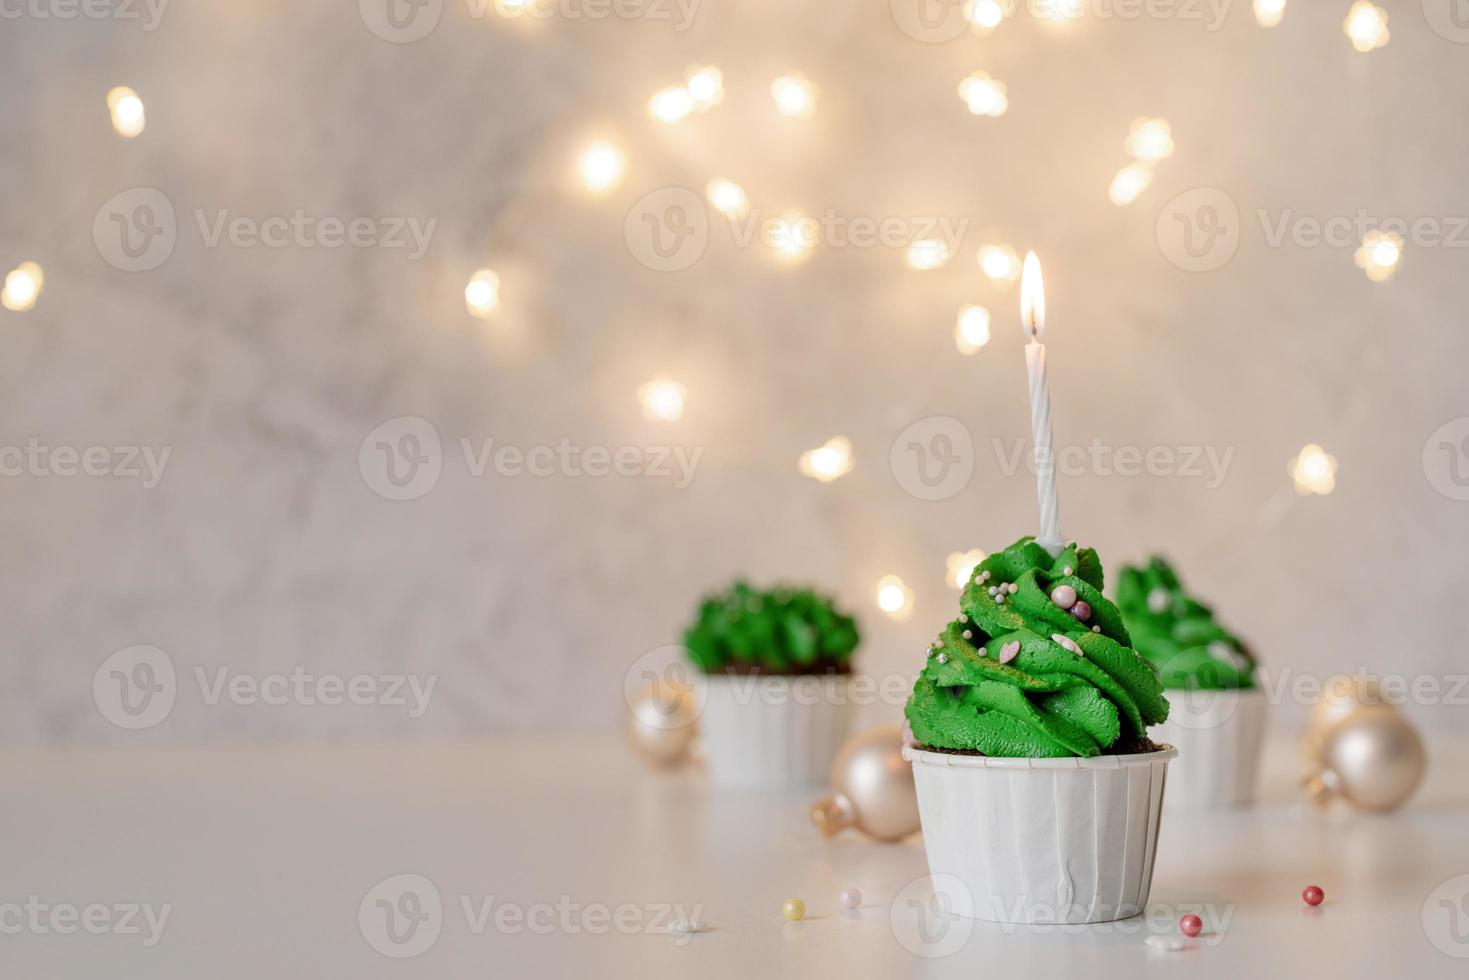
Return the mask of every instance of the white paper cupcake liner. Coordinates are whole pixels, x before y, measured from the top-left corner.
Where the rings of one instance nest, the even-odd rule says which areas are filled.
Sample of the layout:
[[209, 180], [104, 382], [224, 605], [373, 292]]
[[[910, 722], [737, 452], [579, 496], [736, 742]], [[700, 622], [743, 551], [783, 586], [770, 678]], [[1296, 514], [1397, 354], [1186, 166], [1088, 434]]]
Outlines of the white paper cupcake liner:
[[775, 790], [805, 788], [825, 783], [833, 761], [848, 732], [850, 707], [848, 676], [705, 676], [698, 681], [703, 687], [703, 708], [699, 718], [700, 736], [711, 780], [719, 786]]
[[936, 892], [954, 914], [990, 921], [1022, 923], [1081, 923], [1111, 921], [1138, 914], [1146, 904], [1152, 877], [1168, 764], [1178, 753], [1171, 747], [1147, 754], [1051, 759], [1010, 759], [952, 754], [908, 747], [902, 753], [913, 765], [926, 853]]
[[1259, 689], [1243, 690], [1201, 691], [1165, 690], [1170, 706], [1170, 720], [1151, 729], [1152, 737], [1176, 746], [1180, 756], [1172, 768], [1168, 804], [1170, 810], [1201, 809], [1248, 805], [1254, 801], [1268, 705], [1265, 693]]

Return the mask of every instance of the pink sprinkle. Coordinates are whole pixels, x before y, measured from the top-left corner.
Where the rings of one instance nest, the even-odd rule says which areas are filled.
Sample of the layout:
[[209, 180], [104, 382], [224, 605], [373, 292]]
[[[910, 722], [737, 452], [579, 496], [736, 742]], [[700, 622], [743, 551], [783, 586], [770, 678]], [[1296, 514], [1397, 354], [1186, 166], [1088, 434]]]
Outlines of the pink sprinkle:
[[1078, 656], [1082, 656], [1083, 652], [1079, 646], [1069, 638], [1059, 633], [1052, 635], [1051, 639], [1063, 648], [1073, 653]]
[[1053, 590], [1050, 597], [1055, 604], [1063, 609], [1070, 609], [1077, 601], [1077, 595], [1074, 589], [1068, 585], [1060, 585]]
[[1069, 609], [1070, 614], [1079, 620], [1084, 622], [1090, 619], [1092, 612], [1090, 605], [1083, 600], [1078, 599]]
[[999, 652], [999, 662], [1003, 664], [1012, 660], [1017, 656], [1021, 649], [1021, 644], [1017, 641], [1012, 641], [1002, 645]]

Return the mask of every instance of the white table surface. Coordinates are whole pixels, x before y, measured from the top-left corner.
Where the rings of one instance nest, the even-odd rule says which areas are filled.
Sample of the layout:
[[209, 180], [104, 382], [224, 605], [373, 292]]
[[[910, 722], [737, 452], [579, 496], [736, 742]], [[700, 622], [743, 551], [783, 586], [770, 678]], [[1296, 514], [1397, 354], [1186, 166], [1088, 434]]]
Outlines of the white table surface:
[[[849, 833], [826, 843], [806, 822], [811, 795], [750, 797], [714, 794], [696, 770], [663, 775], [647, 770], [615, 739], [450, 744], [9, 750], [0, 757], [8, 798], [0, 818], [0, 961], [12, 977], [599, 977], [982, 977], [1175, 975], [1193, 977], [1465, 977], [1469, 962], [1435, 948], [1425, 934], [1425, 902], [1443, 881], [1469, 872], [1469, 790], [1462, 742], [1433, 742], [1429, 782], [1408, 810], [1386, 817], [1315, 810], [1294, 800], [1295, 750], [1281, 740], [1270, 744], [1264, 802], [1253, 810], [1165, 821], [1151, 903], [1169, 923], [1200, 902], [1232, 914], [1225, 931], [1191, 950], [1168, 953], [1145, 946], [1147, 924], [1042, 929], [975, 923], [960, 947], [942, 956], [919, 956], [902, 945], [917, 915], [898, 894], [927, 873], [920, 840], [881, 846]], [[397, 874], [423, 875], [443, 900], [438, 939], [415, 958], [393, 959], [373, 949], [358, 922], [359, 905], [379, 881]], [[64, 933], [15, 918], [31, 895], [47, 905], [171, 905], [161, 935]], [[603, 930], [597, 910], [644, 906], [649, 921], [668, 903], [700, 904], [710, 929], [682, 943], [661, 932]], [[506, 903], [530, 911], [543, 931], [496, 932], [493, 910]], [[785, 923], [780, 904], [793, 894], [806, 900], [806, 921]], [[1307, 882], [1326, 888], [1327, 904], [1313, 911], [1298, 898]], [[837, 894], [848, 885], [863, 890], [863, 907], [841, 914]], [[1469, 911], [1465, 907], [1463, 940], [1449, 950], [1469, 957]], [[480, 929], [474, 918], [492, 896], [490, 922]]]

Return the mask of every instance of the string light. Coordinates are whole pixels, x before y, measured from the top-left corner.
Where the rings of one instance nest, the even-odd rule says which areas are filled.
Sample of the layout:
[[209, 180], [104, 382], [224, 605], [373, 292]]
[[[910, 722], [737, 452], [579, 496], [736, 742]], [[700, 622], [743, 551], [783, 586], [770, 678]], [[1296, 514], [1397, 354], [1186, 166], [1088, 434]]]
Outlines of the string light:
[[1328, 495], [1334, 490], [1337, 467], [1337, 460], [1317, 444], [1309, 444], [1302, 448], [1297, 456], [1292, 462], [1290, 469], [1296, 492], [1303, 495]]
[[1133, 121], [1125, 145], [1125, 150], [1138, 161], [1155, 162], [1165, 159], [1173, 154], [1175, 147], [1171, 134], [1171, 127], [1164, 118], [1138, 118]]
[[962, 591], [973, 576], [975, 567], [988, 556], [980, 549], [972, 549], [964, 552], [952, 552], [947, 557], [947, 578], [951, 587]]
[[596, 141], [584, 151], [579, 162], [579, 170], [582, 182], [586, 188], [594, 193], [602, 193], [614, 187], [621, 178], [625, 165], [624, 157], [616, 147], [605, 141]]
[[1386, 11], [1367, 0], [1357, 0], [1350, 9], [1343, 25], [1344, 30], [1356, 51], [1366, 53], [1386, 45], [1391, 38], [1387, 27], [1388, 17]]
[[473, 274], [465, 288], [464, 293], [466, 307], [469, 313], [479, 319], [488, 319], [498, 304], [500, 283], [498, 275], [490, 269], [480, 269]]
[[696, 109], [695, 100], [685, 88], [674, 86], [657, 91], [651, 98], [648, 105], [648, 115], [661, 122], [672, 124], [681, 120]]
[[1152, 172], [1148, 166], [1140, 163], [1132, 163], [1122, 168], [1114, 177], [1109, 188], [1109, 198], [1115, 205], [1124, 206], [1132, 203], [1151, 182]]
[[738, 184], [723, 178], [715, 178], [706, 185], [706, 196], [712, 206], [726, 215], [732, 217], [742, 217], [748, 210], [748, 199], [746, 193]]
[[983, 36], [993, 32], [1006, 16], [1005, 5], [999, 0], [970, 0], [965, 6], [966, 17], [972, 29]]
[[990, 279], [992, 284], [1003, 288], [1014, 283], [1020, 277], [1021, 263], [1018, 255], [1012, 247], [1007, 244], [988, 244], [980, 247], [977, 254], [977, 260], [983, 274]]
[[838, 435], [819, 447], [802, 453], [798, 463], [800, 472], [804, 475], [825, 483], [834, 481], [852, 470], [854, 466], [850, 439]]
[[954, 335], [957, 348], [963, 355], [974, 355], [990, 341], [991, 313], [983, 306], [972, 305], [963, 307], [959, 312]]
[[650, 420], [672, 422], [680, 420], [684, 414], [687, 392], [685, 385], [664, 377], [658, 377], [640, 386], [638, 390], [638, 397], [645, 417]]
[[936, 239], [924, 239], [911, 242], [907, 252], [906, 261], [909, 267], [918, 270], [930, 270], [946, 264], [952, 257], [952, 251], [946, 243]]
[[879, 580], [876, 596], [877, 606], [892, 619], [896, 621], [907, 620], [913, 611], [913, 594], [900, 577], [893, 575], [888, 575]]
[[803, 74], [792, 73], [776, 78], [771, 85], [771, 91], [777, 111], [780, 115], [791, 118], [808, 118], [815, 112], [817, 94], [815, 88]]
[[0, 305], [13, 312], [24, 312], [30, 310], [35, 304], [44, 286], [44, 274], [39, 264], [26, 260], [6, 275], [3, 288], [0, 292]]
[[1403, 243], [1402, 237], [1394, 232], [1367, 231], [1353, 258], [1360, 269], [1361, 267], [1372, 282], [1383, 282], [1389, 279], [1395, 274], [1402, 255]]
[[1282, 20], [1287, 0], [1254, 0], [1253, 7], [1255, 18], [1261, 26], [1269, 28], [1277, 26]]
[[146, 123], [144, 106], [142, 100], [134, 90], [125, 86], [118, 86], [109, 91], [106, 98], [113, 128], [117, 134], [125, 138], [134, 138], [142, 133]]
[[959, 95], [973, 114], [992, 117], [1002, 116], [1008, 108], [1008, 102], [1005, 85], [981, 70], [972, 73], [960, 82], [958, 89]]
[[697, 65], [690, 67], [686, 73], [686, 90], [699, 109], [703, 110], [718, 104], [724, 99], [724, 89], [722, 83], [722, 72], [718, 67]]
[[802, 261], [807, 258], [817, 242], [818, 234], [815, 221], [798, 212], [789, 212], [772, 220], [769, 232], [769, 239], [778, 256], [785, 261], [793, 263]]

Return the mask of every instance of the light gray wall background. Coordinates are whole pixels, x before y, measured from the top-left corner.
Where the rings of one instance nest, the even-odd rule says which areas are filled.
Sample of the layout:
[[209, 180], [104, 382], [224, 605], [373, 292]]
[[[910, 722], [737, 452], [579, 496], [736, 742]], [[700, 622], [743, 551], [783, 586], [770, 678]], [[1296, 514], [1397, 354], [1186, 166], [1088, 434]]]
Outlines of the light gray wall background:
[[[1355, 54], [1340, 30], [1348, 2], [1291, 2], [1282, 26], [1267, 31], [1235, 0], [1215, 29], [1186, 17], [1089, 19], [1059, 32], [1018, 16], [991, 37], [924, 43], [899, 30], [887, 3], [702, 2], [686, 31], [649, 18], [586, 20], [573, 0], [530, 28], [445, 0], [436, 28], [412, 44], [378, 38], [353, 3], [173, 3], [152, 32], [128, 21], [21, 17], [0, 22], [0, 268], [39, 260], [48, 282], [35, 311], [0, 314], [0, 445], [169, 447], [163, 481], [24, 473], [0, 479], [0, 582], [5, 598], [0, 733], [7, 741], [175, 741], [611, 730], [621, 717], [623, 672], [644, 653], [674, 641], [699, 592], [738, 574], [821, 582], [861, 615], [866, 670], [908, 672], [957, 603], [943, 576], [948, 551], [998, 547], [1035, 528], [1031, 475], [1005, 475], [992, 445], [1029, 434], [1016, 291], [998, 292], [977, 273], [974, 250], [991, 238], [1042, 253], [1049, 285], [1051, 377], [1058, 444], [1199, 447], [1234, 452], [1222, 485], [1191, 477], [1068, 476], [1060, 483], [1066, 531], [1099, 549], [1108, 565], [1164, 550], [1277, 672], [1320, 677], [1358, 665], [1411, 676], [1463, 674], [1469, 504], [1451, 498], [1450, 456], [1423, 451], [1436, 428], [1467, 415], [1466, 248], [1410, 244], [1392, 282], [1369, 283], [1346, 248], [1270, 242], [1260, 216], [1452, 218], [1469, 214], [1469, 49], [1432, 30], [1418, 1], [1388, 0], [1392, 43], [1371, 55]], [[824, 248], [792, 269], [713, 222], [702, 258], [678, 273], [646, 269], [626, 242], [624, 222], [639, 197], [663, 187], [700, 188], [714, 175], [738, 180], [761, 210], [967, 220], [961, 254], [942, 270], [913, 272], [893, 248]], [[302, 666], [313, 673], [437, 675], [430, 709], [208, 704], [194, 670], [261, 676]], [[704, 451], [691, 487], [662, 479], [470, 475], [459, 439], [519, 445], [683, 446]], [[197, 217], [292, 215], [435, 219], [429, 250], [209, 246]], [[137, 733], [110, 725], [93, 702], [93, 673], [115, 650], [155, 644], [178, 668], [178, 699], [166, 721]], [[386, 501], [363, 480], [358, 449], [371, 430], [401, 415], [429, 419], [444, 442], [441, 479], [419, 500]], [[918, 419], [961, 419], [975, 444], [973, 480], [952, 499], [928, 503], [904, 491], [888, 462], [895, 437]], [[1191, 274], [1168, 261], [1155, 228], [1169, 201], [1200, 186], [1222, 190], [1238, 208], [1238, 251], [1218, 270]], [[156, 270], [124, 273], [98, 251], [92, 221], [115, 193], [156, 188], [177, 211], [177, 245]], [[1106, 200], [1130, 120], [1166, 116], [1178, 149], [1131, 208]], [[671, 129], [647, 119], [645, 100], [695, 61], [724, 68], [726, 102]], [[620, 187], [594, 200], [574, 182], [575, 152], [595, 135], [617, 140], [630, 161]], [[1335, 494], [1305, 498], [1292, 492], [1287, 463], [1306, 442], [1320, 442], [1341, 461]], [[857, 469], [829, 486], [799, 476], [796, 457], [838, 433], [853, 439]], [[771, 112], [769, 80], [795, 67], [821, 87], [816, 116], [792, 123]], [[635, 389], [663, 371], [689, 386], [687, 416], [672, 425], [642, 419]], [[999, 120], [970, 116], [955, 88], [975, 68], [1007, 82], [1011, 109]], [[128, 142], [110, 131], [103, 96], [116, 83], [137, 88], [147, 106], [147, 132]], [[966, 302], [994, 310], [994, 341], [972, 359], [954, 351], [953, 315]], [[492, 322], [467, 317], [460, 292], [480, 265], [500, 271], [503, 304]], [[876, 580], [892, 572], [915, 589], [914, 616], [896, 624], [875, 609]], [[1429, 727], [1465, 727], [1464, 706], [1413, 705]]]

